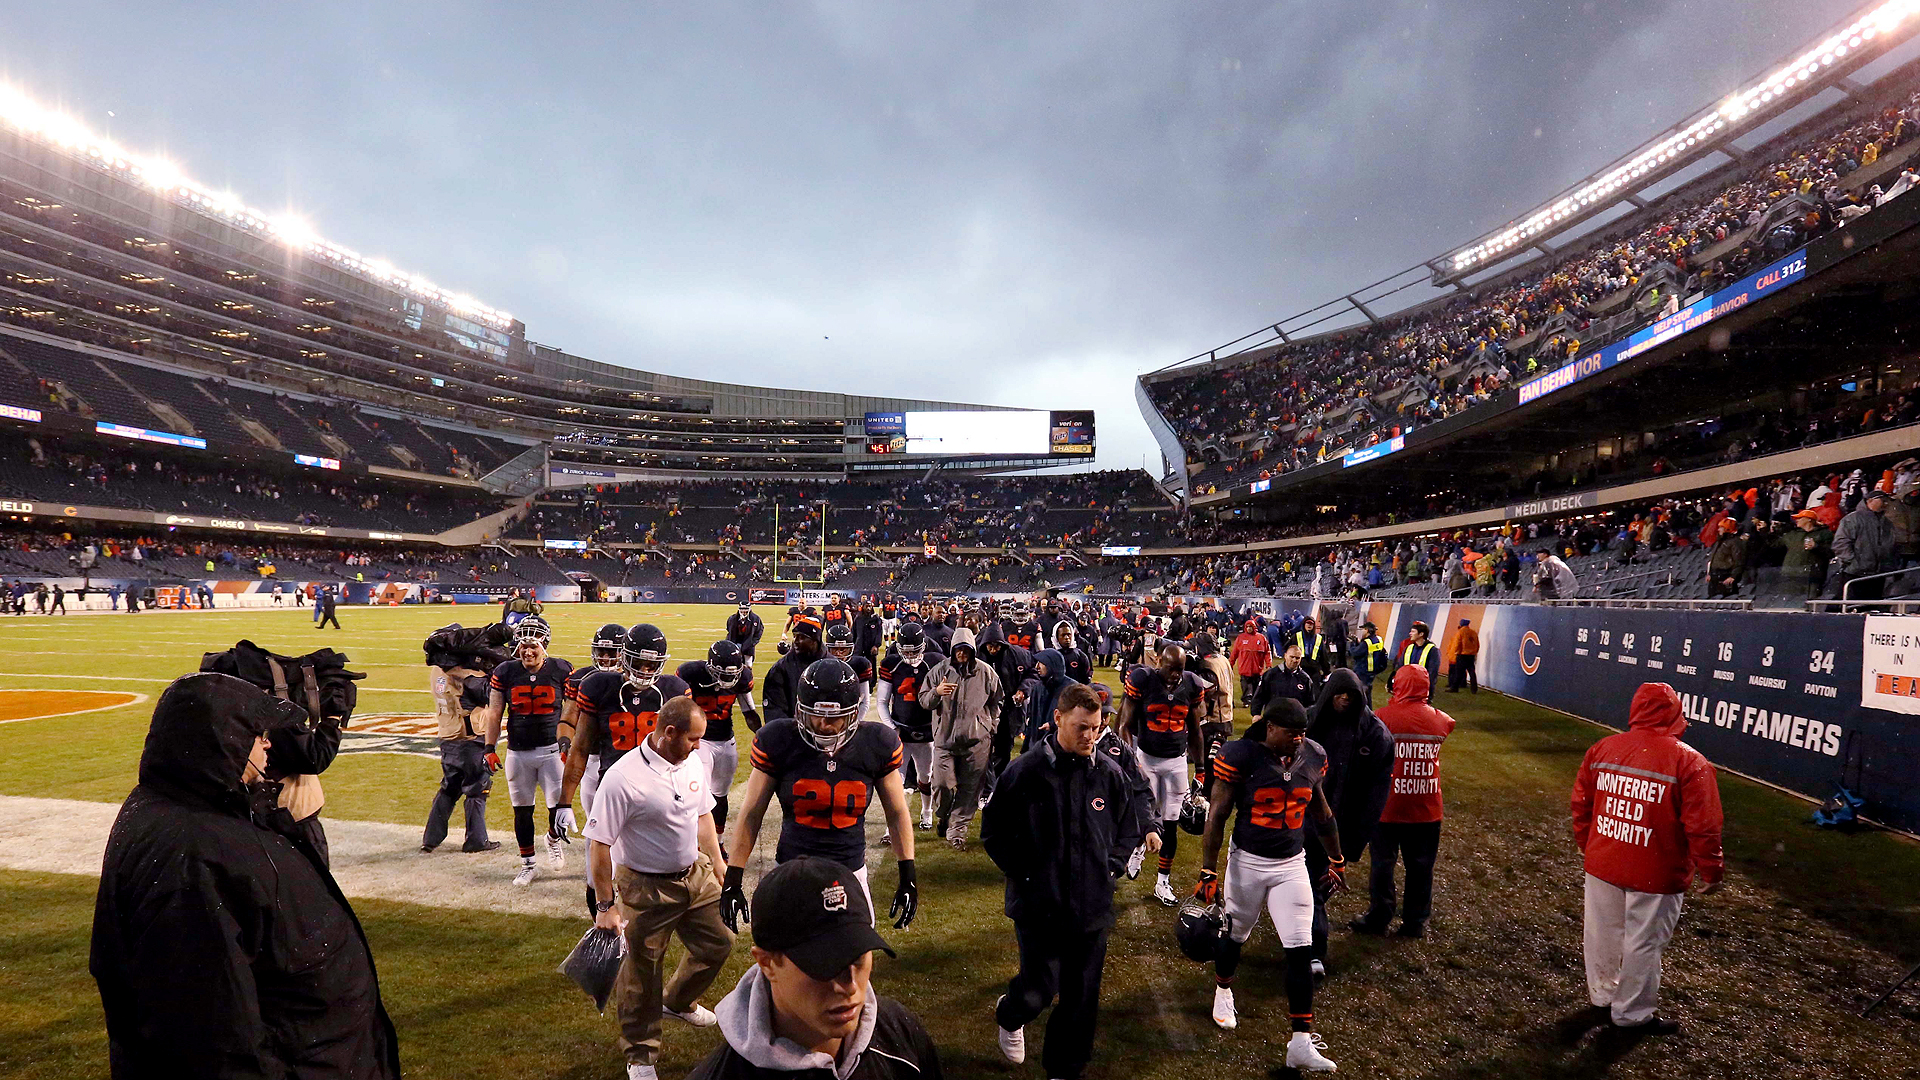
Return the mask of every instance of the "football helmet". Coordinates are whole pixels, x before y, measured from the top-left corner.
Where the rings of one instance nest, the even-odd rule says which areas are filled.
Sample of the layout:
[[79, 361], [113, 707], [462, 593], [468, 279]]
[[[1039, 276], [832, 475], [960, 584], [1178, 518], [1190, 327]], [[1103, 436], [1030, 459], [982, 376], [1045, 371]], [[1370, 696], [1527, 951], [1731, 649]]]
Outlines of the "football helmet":
[[1179, 820], [1179, 826], [1183, 831], [1196, 836], [1204, 833], [1209, 809], [1207, 801], [1197, 788], [1191, 788], [1183, 800]]
[[797, 720], [803, 737], [810, 745], [828, 754], [834, 753], [851, 741], [857, 729], [861, 684], [853, 669], [844, 661], [829, 657], [815, 661], [804, 671], [796, 696]]
[[622, 667], [630, 685], [642, 689], [653, 685], [662, 671], [668, 659], [668, 642], [664, 633], [655, 624], [634, 624], [627, 632], [622, 645]]
[[924, 655], [926, 644], [926, 632], [922, 624], [909, 622], [902, 625], [897, 632], [896, 644], [902, 658], [910, 663], [918, 663]]
[[745, 667], [744, 654], [736, 643], [723, 639], [714, 643], [708, 651], [707, 664], [721, 690], [731, 690], [739, 683]]
[[530, 615], [518, 622], [513, 628], [513, 644], [516, 649], [523, 644], [536, 643], [544, 649], [549, 645], [551, 638], [551, 628], [544, 618], [536, 615]]
[[1190, 959], [1203, 964], [1212, 962], [1216, 957], [1219, 942], [1229, 931], [1229, 923], [1220, 906], [1204, 904], [1197, 898], [1189, 898], [1180, 907], [1176, 925], [1176, 938], [1180, 951]]
[[601, 669], [614, 669], [621, 665], [622, 653], [626, 632], [622, 625], [615, 623], [608, 623], [600, 627], [594, 634], [590, 643], [591, 656], [595, 667]]
[[1009, 616], [1015, 623], [1023, 624], [1032, 619], [1032, 608], [1028, 602], [1021, 600], [1016, 600], [1011, 603]]
[[739, 601], [738, 608], [739, 613], [743, 614], [750, 614], [752, 605], [750, 598], [743, 598]]
[[854, 652], [855, 643], [851, 629], [842, 623], [837, 623], [826, 630], [824, 644], [828, 656], [844, 661], [850, 659]]

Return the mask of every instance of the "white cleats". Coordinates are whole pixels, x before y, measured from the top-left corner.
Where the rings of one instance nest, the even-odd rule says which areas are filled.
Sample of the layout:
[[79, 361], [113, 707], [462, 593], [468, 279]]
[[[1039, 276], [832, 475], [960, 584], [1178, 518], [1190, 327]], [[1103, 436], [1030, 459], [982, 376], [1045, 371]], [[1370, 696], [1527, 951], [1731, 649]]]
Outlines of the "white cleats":
[[663, 1006], [663, 1015], [674, 1018], [697, 1028], [711, 1027], [717, 1025], [717, 1017], [712, 1011], [696, 1002], [689, 1011], [682, 1013]]
[[563, 870], [565, 861], [564, 854], [564, 841], [557, 837], [548, 836], [546, 842], [547, 853], [546, 858], [546, 866], [548, 870], [557, 873]]
[[[1009, 1031], [999, 1026], [996, 1019], [996, 1027], [999, 1049], [1006, 1060], [1013, 1064], [1020, 1064], [1024, 1062], [1026, 1053], [1024, 1033], [1024, 1028]], [[1006, 996], [1002, 995], [999, 1001], [1004, 1001]]]
[[1142, 844], [1135, 849], [1128, 859], [1126, 866], [1126, 875], [1129, 880], [1137, 879], [1143, 867], [1146, 854], [1145, 844]]
[[658, 1080], [658, 1075], [655, 1066], [635, 1063], [629, 1063], [627, 1067], [627, 1080]]
[[1318, 959], [1312, 959], [1310, 966], [1311, 976], [1316, 979], [1324, 979], [1326, 974], [1324, 963]]
[[1217, 1026], [1224, 1030], [1234, 1030], [1237, 1026], [1237, 1017], [1232, 988], [1216, 987], [1212, 1012], [1212, 1019]]
[[538, 872], [534, 857], [529, 856], [523, 858], [521, 868], [512, 881], [515, 886], [524, 887], [530, 886], [536, 878]]
[[1321, 1053], [1326, 1047], [1326, 1043], [1318, 1034], [1307, 1032], [1294, 1032], [1288, 1045], [1285, 1061], [1285, 1066], [1304, 1072], [1333, 1072], [1337, 1070], [1336, 1064]]
[[1154, 898], [1167, 907], [1178, 907], [1179, 901], [1171, 886], [1170, 877], [1166, 875], [1157, 875], [1153, 892]]

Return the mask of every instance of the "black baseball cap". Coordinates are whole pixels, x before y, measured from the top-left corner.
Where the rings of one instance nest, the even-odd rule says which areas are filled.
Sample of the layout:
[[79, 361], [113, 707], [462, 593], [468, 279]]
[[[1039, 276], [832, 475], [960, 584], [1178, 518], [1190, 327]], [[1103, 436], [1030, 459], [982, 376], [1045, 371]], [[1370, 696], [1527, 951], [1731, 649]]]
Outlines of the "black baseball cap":
[[810, 977], [824, 982], [833, 979], [865, 954], [877, 950], [896, 955], [874, 929], [866, 895], [853, 871], [833, 860], [805, 855], [780, 864], [760, 878], [752, 900], [754, 943], [761, 948], [783, 954]]

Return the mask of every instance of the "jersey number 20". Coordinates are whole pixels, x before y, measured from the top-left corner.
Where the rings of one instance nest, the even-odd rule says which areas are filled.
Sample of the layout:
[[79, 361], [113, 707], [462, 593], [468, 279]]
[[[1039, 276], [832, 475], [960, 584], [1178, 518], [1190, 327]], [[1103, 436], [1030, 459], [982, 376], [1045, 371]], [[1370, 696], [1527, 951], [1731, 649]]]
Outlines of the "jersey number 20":
[[862, 822], [868, 798], [868, 790], [864, 781], [846, 780], [831, 784], [825, 780], [801, 779], [793, 782], [794, 810], [795, 821], [804, 826], [821, 829], [842, 829], [854, 827]]

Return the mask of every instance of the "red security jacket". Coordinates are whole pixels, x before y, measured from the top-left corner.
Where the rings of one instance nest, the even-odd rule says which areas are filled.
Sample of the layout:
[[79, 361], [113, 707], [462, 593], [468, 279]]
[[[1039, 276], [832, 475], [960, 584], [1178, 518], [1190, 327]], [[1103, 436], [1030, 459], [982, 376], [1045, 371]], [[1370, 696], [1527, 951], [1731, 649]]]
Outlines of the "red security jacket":
[[1230, 654], [1235, 672], [1241, 676], [1252, 677], [1262, 675], [1270, 663], [1271, 649], [1265, 636], [1255, 631], [1245, 630], [1233, 639]]
[[1696, 873], [1707, 883], [1720, 881], [1725, 867], [1721, 839], [1723, 816], [1715, 771], [1702, 754], [1678, 740], [1687, 727], [1677, 692], [1665, 683], [1645, 683], [1637, 690], [1630, 709], [1630, 730], [1604, 738], [1589, 749], [1577, 775], [1571, 798], [1571, 817], [1576, 842], [1585, 854], [1585, 872], [1622, 888], [1647, 893], [1669, 894], [1685, 892]]
[[1379, 820], [1394, 823], [1428, 823], [1443, 820], [1443, 806], [1440, 782], [1440, 745], [1456, 726], [1454, 718], [1428, 704], [1429, 676], [1423, 665], [1403, 665], [1393, 677], [1391, 702], [1374, 713], [1394, 736], [1395, 758], [1389, 795]]

